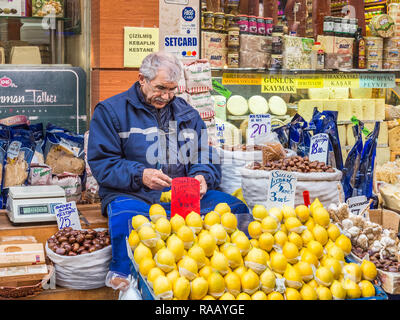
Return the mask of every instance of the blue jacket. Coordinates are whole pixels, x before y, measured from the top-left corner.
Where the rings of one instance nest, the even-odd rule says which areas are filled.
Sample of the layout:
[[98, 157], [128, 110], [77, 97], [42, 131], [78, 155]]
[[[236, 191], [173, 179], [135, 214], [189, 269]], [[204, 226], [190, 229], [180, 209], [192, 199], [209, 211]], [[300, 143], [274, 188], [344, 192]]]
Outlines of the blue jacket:
[[[153, 148], [158, 139], [157, 132], [159, 125], [159, 120], [141, 100], [136, 89], [137, 83], [127, 91], [100, 102], [96, 107], [91, 121], [87, 157], [90, 168], [100, 187], [99, 194], [102, 200], [102, 213], [106, 216], [106, 209], [108, 204], [119, 196], [127, 196], [151, 204], [160, 202], [161, 191], [151, 190], [142, 183], [143, 170], [147, 168], [160, 169], [160, 163], [147, 163], [146, 154], [149, 147]], [[198, 146], [197, 154], [190, 155], [200, 160], [184, 164], [186, 176], [193, 177], [200, 174], [204, 176], [210, 190], [217, 189], [221, 179], [221, 170], [217, 153], [215, 149], [211, 147], [202, 148], [201, 141], [207, 141], [206, 126], [197, 111], [180, 98], [175, 98], [169, 105], [173, 113], [173, 118], [177, 123], [178, 150], [187, 150], [187, 146]], [[191, 135], [185, 134], [185, 129], [195, 130], [199, 141], [194, 141]]]

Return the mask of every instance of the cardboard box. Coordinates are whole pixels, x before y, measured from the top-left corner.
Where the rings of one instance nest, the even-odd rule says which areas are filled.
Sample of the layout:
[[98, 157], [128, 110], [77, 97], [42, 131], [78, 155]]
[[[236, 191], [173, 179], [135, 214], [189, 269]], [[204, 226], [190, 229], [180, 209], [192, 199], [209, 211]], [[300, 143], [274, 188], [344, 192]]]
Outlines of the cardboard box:
[[40, 265], [22, 266], [6, 267], [0, 268], [0, 283], [2, 284], [16, 281], [20, 282], [21, 281], [39, 281], [43, 279], [48, 273], [48, 268], [46, 264], [42, 264]]
[[32, 16], [35, 17], [44, 17], [53, 13], [54, 11], [55, 16], [61, 18], [65, 17], [64, 16], [64, 0], [32, 0]]
[[32, 244], [16, 244], [0, 245], [0, 267], [4, 267], [23, 266], [32, 265], [45, 264], [45, 256], [44, 247], [42, 243], [34, 243]]
[[376, 210], [370, 210], [369, 213], [370, 221], [374, 223], [376, 223], [382, 226], [383, 228], [392, 230], [396, 232], [400, 231], [399, 230], [400, 222], [400, 215], [395, 212], [391, 210], [385, 209], [378, 209]]
[[0, 16], [4, 16], [19, 17], [26, 16], [27, 14], [26, 0], [0, 0]]

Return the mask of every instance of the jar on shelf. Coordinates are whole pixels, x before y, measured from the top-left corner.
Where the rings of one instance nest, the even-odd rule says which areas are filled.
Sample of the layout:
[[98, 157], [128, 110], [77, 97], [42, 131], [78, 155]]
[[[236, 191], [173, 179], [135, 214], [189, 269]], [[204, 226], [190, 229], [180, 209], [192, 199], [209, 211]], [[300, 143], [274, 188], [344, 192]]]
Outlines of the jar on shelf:
[[228, 2], [225, 2], [228, 9], [227, 8], [227, 13], [231, 14], [236, 15], [239, 13], [239, 0], [225, 0]]
[[260, 35], [266, 35], [266, 28], [265, 21], [263, 17], [257, 17], [257, 34]]
[[338, 37], [341, 37], [343, 35], [342, 22], [342, 18], [338, 17], [340, 18], [334, 18], [334, 35]]
[[214, 30], [214, 13], [210, 11], [207, 11], [203, 13], [204, 19], [204, 30]]
[[237, 26], [233, 26], [228, 29], [228, 36], [227, 41], [228, 49], [231, 50], [239, 50], [240, 46], [240, 28]]
[[222, 12], [218, 12], [214, 13], [214, 30], [217, 31], [224, 31], [225, 29], [225, 14]]
[[273, 27], [272, 38], [272, 51], [271, 49], [272, 54], [280, 54], [280, 56], [283, 52], [283, 36], [284, 34], [282, 25], [277, 25]]
[[239, 68], [240, 57], [239, 53], [239, 49], [229, 49], [227, 57], [227, 64], [228, 68]]
[[271, 36], [272, 35], [273, 25], [274, 27], [274, 22], [273, 18], [267, 17], [265, 19], [264, 17], [265, 23], [265, 28], [266, 34], [267, 36]]
[[257, 34], [257, 20], [256, 16], [249, 16], [249, 31], [248, 29], [249, 34]]
[[283, 55], [281, 54], [272, 54], [271, 57], [271, 69], [278, 70], [282, 69], [283, 65]]
[[236, 23], [239, 27], [242, 34], [247, 34], [249, 31], [249, 23], [248, 16], [246, 15], [237, 15], [235, 21], [236, 19]]
[[341, 23], [342, 35], [344, 37], [350, 37], [350, 19], [346, 18], [343, 18]]
[[233, 26], [236, 26], [235, 16], [232, 14], [225, 14], [225, 29], [227, 32], [229, 28]]
[[323, 32], [325, 36], [333, 36], [334, 34], [334, 18], [330, 16], [325, 16], [324, 19]]

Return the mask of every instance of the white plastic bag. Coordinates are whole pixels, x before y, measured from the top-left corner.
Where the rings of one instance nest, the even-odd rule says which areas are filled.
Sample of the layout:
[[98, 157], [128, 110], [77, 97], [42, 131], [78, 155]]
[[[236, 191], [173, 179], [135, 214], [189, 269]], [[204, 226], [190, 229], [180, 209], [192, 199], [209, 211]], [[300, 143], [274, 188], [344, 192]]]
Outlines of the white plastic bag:
[[[342, 188], [338, 188], [338, 184], [341, 184], [342, 172], [335, 169], [335, 173], [304, 173], [292, 172], [297, 178], [297, 183], [295, 201], [295, 206], [304, 204], [303, 191], [307, 190], [310, 194], [310, 200], [312, 201], [316, 198], [318, 198], [325, 208], [332, 204], [340, 204], [339, 198], [345, 199]], [[240, 172], [242, 179], [242, 187], [244, 199], [251, 210], [256, 204], [257, 204], [266, 206], [268, 190], [270, 183], [270, 172], [262, 170], [253, 170], [241, 167]], [[342, 193], [340, 197], [338, 192]]]
[[[109, 265], [112, 258], [112, 250], [110, 245], [100, 250], [86, 254], [74, 256], [66, 256], [58, 255], [49, 248], [46, 242], [46, 253], [50, 260], [54, 263], [56, 274], [56, 284], [61, 287], [79, 290], [89, 290], [104, 287], [106, 276], [109, 270]], [[93, 229], [100, 232], [105, 229]]]

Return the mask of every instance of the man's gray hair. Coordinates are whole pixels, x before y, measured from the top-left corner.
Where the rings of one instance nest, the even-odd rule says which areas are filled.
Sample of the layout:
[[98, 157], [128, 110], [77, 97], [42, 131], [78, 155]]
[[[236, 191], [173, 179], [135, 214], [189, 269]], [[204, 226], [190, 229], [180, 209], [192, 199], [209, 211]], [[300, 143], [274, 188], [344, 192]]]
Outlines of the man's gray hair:
[[163, 52], [157, 52], [149, 55], [144, 59], [141, 66], [139, 70], [144, 76], [146, 80], [151, 81], [156, 78], [157, 74], [161, 69], [166, 71], [169, 77], [169, 81], [173, 82], [177, 82], [180, 80], [182, 72], [182, 64], [176, 56]]

